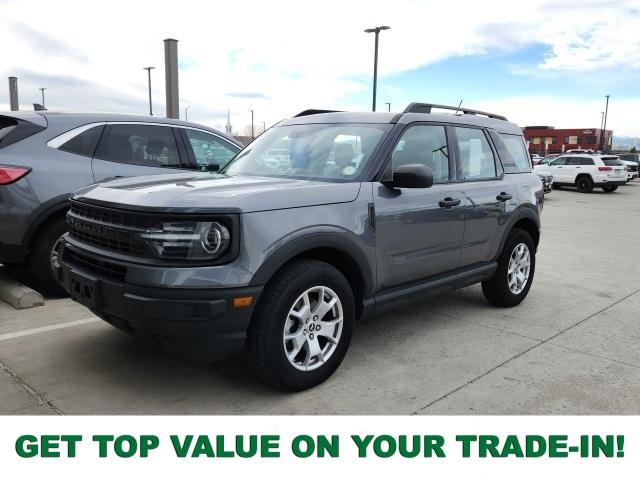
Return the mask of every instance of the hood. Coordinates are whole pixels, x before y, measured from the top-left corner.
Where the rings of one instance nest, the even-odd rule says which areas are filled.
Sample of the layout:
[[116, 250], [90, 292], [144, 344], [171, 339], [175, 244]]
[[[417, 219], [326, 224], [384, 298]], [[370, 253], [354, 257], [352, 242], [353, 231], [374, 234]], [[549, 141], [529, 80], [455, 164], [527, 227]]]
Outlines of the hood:
[[335, 183], [294, 179], [246, 176], [230, 176], [208, 173], [188, 173], [124, 178], [83, 188], [74, 194], [71, 198], [92, 203], [101, 203], [128, 209], [153, 209], [189, 211], [226, 210], [246, 213], [251, 212], [350, 202], [356, 200], [361, 183]]

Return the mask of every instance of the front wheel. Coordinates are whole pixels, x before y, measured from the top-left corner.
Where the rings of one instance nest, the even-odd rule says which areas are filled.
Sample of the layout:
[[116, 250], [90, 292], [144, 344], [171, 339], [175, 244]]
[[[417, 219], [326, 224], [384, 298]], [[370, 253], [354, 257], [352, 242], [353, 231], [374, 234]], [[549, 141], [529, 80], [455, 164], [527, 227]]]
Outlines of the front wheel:
[[588, 175], [583, 175], [578, 177], [576, 181], [576, 185], [578, 192], [583, 193], [590, 193], [593, 189], [593, 180]]
[[62, 286], [57, 277], [56, 269], [59, 267], [59, 247], [63, 236], [67, 231], [67, 225], [64, 218], [57, 218], [46, 225], [34, 241], [35, 242], [32, 249], [30, 263], [31, 272], [45, 292], [58, 296], [66, 296], [67, 293]]
[[617, 185], [607, 185], [602, 187], [603, 191], [610, 193], [616, 191], [618, 187]]
[[346, 278], [334, 267], [324, 262], [313, 260], [298, 260], [288, 265], [273, 278], [265, 288], [248, 332], [247, 353], [249, 363], [253, 371], [265, 382], [285, 390], [298, 391], [310, 388], [321, 383], [334, 373], [341, 363], [349, 346], [355, 320], [355, 304], [352, 290]]
[[530, 234], [521, 229], [515, 228], [510, 232], [498, 261], [498, 265], [495, 273], [490, 279], [482, 282], [482, 288], [485, 298], [496, 306], [505, 307], [512, 307], [522, 302], [527, 295], [533, 280], [535, 268], [535, 246]]

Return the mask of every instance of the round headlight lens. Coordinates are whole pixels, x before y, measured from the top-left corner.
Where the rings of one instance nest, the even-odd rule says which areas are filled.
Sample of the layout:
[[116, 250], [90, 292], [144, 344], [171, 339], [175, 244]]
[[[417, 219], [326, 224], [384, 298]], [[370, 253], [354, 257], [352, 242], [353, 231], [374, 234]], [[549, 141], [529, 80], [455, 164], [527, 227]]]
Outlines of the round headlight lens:
[[216, 255], [225, 251], [229, 244], [230, 240], [230, 235], [228, 229], [223, 225], [217, 222], [212, 222], [207, 230], [204, 234], [202, 240], [202, 248], [208, 253], [212, 255]]

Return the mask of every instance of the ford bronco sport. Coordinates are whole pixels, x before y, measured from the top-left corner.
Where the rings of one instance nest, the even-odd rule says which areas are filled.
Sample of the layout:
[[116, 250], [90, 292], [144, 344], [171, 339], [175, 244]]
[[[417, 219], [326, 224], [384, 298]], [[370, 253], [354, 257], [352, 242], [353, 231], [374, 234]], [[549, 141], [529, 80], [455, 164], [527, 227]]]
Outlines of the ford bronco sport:
[[[278, 124], [251, 143], [218, 172], [174, 174], [114, 180], [84, 188], [73, 195], [68, 216], [69, 231], [61, 247], [59, 277], [73, 298], [116, 327], [143, 337], [165, 350], [211, 362], [244, 351], [253, 370], [266, 382], [287, 390], [303, 390], [324, 381], [336, 370], [346, 354], [356, 321], [388, 308], [481, 282], [486, 299], [499, 307], [514, 307], [526, 297], [533, 281], [543, 195], [541, 180], [532, 172], [521, 129], [501, 116], [468, 109], [413, 103], [402, 113], [355, 113], [308, 110]], [[455, 114], [435, 113], [432, 109], [456, 110]]]

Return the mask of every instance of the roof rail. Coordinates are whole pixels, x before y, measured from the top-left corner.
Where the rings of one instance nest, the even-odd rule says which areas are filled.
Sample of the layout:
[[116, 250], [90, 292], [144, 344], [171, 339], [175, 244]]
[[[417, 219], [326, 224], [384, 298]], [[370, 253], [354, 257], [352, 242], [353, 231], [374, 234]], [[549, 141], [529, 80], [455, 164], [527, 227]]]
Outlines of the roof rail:
[[451, 106], [423, 103], [418, 103], [414, 102], [409, 104], [404, 110], [403, 113], [431, 113], [432, 108], [451, 110], [471, 115], [481, 115], [500, 120], [507, 121], [507, 118], [504, 116], [458, 106]]
[[337, 110], [332, 110], [312, 109], [308, 109], [297, 114], [293, 116], [295, 117], [299, 117], [318, 114], [328, 113], [332, 113], [341, 112]]

